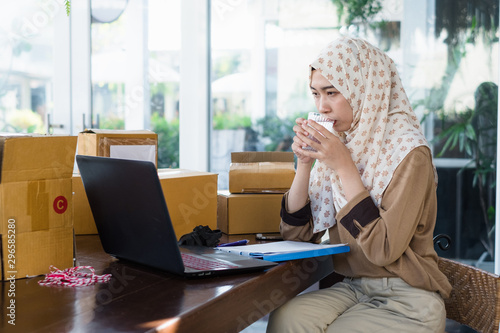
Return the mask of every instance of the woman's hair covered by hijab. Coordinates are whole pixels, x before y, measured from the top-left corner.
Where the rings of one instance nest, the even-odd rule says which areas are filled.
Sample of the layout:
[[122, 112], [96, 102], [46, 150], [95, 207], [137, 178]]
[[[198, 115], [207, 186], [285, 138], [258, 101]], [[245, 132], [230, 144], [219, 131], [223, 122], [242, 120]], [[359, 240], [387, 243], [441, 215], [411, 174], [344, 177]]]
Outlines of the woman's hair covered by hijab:
[[[380, 205], [382, 195], [390, 182], [397, 167], [410, 151], [419, 146], [429, 146], [420, 128], [419, 122], [409, 102], [393, 60], [383, 52], [362, 39], [344, 37], [328, 44], [311, 64], [310, 68], [320, 72], [344, 97], [353, 109], [353, 121], [349, 130], [338, 134], [350, 152], [361, 176], [362, 182], [376, 204]], [[347, 203], [340, 179], [332, 169], [317, 160], [311, 174], [309, 192], [316, 233], [335, 225], [335, 213]]]

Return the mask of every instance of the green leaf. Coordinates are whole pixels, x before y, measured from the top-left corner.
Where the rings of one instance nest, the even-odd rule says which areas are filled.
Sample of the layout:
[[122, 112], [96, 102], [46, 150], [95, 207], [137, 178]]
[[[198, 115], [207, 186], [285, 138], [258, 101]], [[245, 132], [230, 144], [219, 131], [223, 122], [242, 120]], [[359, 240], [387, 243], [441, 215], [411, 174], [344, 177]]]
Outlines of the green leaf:
[[65, 0], [65, 7], [67, 15], [68, 16], [70, 15], [71, 9], [71, 5], [70, 0]]
[[466, 136], [471, 140], [475, 141], [477, 137], [473, 125], [469, 123], [467, 124], [466, 124], [465, 128], [464, 128]]

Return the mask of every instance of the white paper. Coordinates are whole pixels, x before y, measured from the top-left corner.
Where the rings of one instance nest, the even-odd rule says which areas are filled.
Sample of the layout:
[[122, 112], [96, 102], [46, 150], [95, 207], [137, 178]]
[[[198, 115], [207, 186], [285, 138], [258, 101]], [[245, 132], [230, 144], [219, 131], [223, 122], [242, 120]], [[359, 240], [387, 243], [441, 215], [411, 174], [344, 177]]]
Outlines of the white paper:
[[256, 244], [237, 246], [231, 246], [217, 247], [217, 249], [222, 251], [240, 254], [240, 255], [253, 256], [268, 254], [289, 253], [305, 251], [314, 250], [325, 248], [337, 247], [347, 245], [345, 244], [317, 244], [305, 242], [293, 241], [279, 241], [277, 242], [272, 242], [260, 244]]
[[156, 166], [156, 149], [155, 145], [110, 145], [110, 157], [115, 158], [148, 161], [153, 162]]

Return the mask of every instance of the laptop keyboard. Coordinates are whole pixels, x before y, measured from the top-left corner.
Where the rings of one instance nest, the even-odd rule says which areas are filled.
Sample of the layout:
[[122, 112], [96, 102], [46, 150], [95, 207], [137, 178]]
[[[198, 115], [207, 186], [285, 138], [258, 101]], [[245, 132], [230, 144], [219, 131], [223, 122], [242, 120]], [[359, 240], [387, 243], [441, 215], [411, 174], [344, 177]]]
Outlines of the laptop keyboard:
[[199, 256], [187, 254], [188, 253], [181, 253], [182, 259], [185, 266], [193, 269], [202, 270], [212, 270], [228, 268], [234, 268], [239, 267], [228, 263], [221, 262], [216, 260], [206, 259]]

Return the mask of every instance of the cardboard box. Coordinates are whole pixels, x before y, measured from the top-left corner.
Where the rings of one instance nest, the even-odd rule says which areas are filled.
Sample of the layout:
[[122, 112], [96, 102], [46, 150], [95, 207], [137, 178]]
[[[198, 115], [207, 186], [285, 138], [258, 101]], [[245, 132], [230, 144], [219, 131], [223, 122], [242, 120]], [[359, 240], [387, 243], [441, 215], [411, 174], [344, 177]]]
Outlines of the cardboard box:
[[208, 226], [213, 230], [217, 228], [217, 174], [213, 173], [193, 171], [181, 169], [158, 169], [159, 176], [164, 195], [177, 238], [178, 239], [183, 235], [192, 232], [195, 227], [199, 225]]
[[281, 203], [284, 194], [256, 194], [232, 194], [227, 191], [218, 191], [218, 198], [217, 214], [218, 222], [218, 228], [223, 232], [230, 235], [235, 234], [270, 233], [279, 232]]
[[0, 230], [2, 246], [1, 271], [2, 279], [19, 278], [47, 273], [51, 264], [61, 269], [73, 266], [74, 253], [73, 249], [72, 190], [71, 177], [73, 170], [77, 136], [29, 136], [7, 135], [0, 137]]
[[233, 152], [231, 155], [231, 163], [229, 171], [229, 189], [230, 193], [285, 193], [290, 187], [295, 175], [294, 160], [294, 156], [292, 152]]
[[10, 226], [7, 220], [12, 219], [16, 219], [16, 234], [60, 228], [73, 228], [72, 215], [72, 189], [71, 178], [62, 178], [60, 179], [53, 179], [22, 181], [10, 183], [2, 183], [0, 186], [0, 208], [2, 220], [2, 234], [7, 234]]
[[[8, 235], [2, 235], [3, 253], [4, 257], [3, 262], [4, 266], [3, 273], [3, 280], [11, 280], [13, 276], [16, 279], [45, 274], [49, 272], [50, 264], [60, 269], [65, 269], [74, 266], [74, 240], [73, 227], [67, 228], [57, 228], [17, 234], [15, 240], [15, 262], [11, 262], [8, 258], [9, 250]], [[15, 268], [10, 268], [11, 263], [15, 263]]]
[[72, 180], [73, 202], [73, 223], [75, 235], [79, 235], [98, 234], [98, 233], [88, 200], [85, 191], [81, 177], [79, 174], [73, 174]]
[[[179, 169], [159, 169], [158, 172], [161, 184], [175, 232], [178, 239], [183, 235], [193, 231], [193, 228], [199, 225], [207, 225], [212, 229], [217, 229], [217, 174]], [[88, 200], [79, 174], [73, 174], [73, 205], [74, 227], [76, 235], [85, 234], [96, 234], [98, 233]]]
[[129, 158], [144, 160], [149, 160], [157, 165], [158, 143], [157, 133], [147, 130], [112, 130], [88, 129], [78, 134], [78, 154], [84, 155], [110, 157]]

